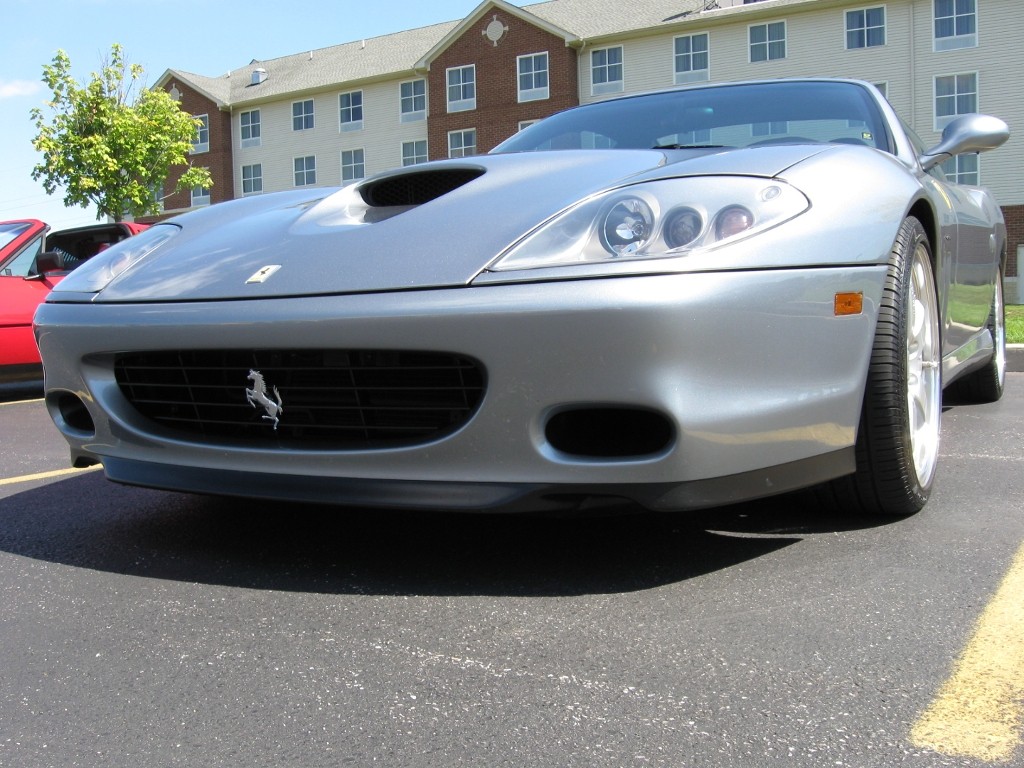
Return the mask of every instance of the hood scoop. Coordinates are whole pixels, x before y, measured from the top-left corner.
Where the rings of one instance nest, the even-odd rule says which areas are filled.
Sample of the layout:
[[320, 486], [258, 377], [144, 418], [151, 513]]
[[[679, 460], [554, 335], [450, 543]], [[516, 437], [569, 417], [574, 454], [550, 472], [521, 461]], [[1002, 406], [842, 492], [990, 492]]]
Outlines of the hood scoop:
[[377, 178], [358, 187], [359, 194], [364, 202], [372, 208], [405, 208], [419, 206], [441, 197], [478, 178], [484, 174], [483, 168], [449, 168], [427, 170]]

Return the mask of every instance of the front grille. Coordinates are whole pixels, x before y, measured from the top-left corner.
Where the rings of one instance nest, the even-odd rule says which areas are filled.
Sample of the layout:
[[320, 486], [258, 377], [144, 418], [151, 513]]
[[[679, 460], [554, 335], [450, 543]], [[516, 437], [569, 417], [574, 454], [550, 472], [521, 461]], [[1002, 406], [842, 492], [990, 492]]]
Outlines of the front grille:
[[[236, 438], [251, 441], [317, 448], [385, 448], [426, 442], [454, 432], [472, 416], [484, 395], [483, 367], [469, 358], [448, 353], [358, 350], [253, 350], [249, 351], [169, 351], [119, 354], [115, 361], [115, 377], [124, 396], [145, 417], [169, 429], [206, 439]], [[257, 373], [263, 377], [263, 392], [257, 382]], [[253, 405], [247, 397], [247, 390], [253, 392]]]

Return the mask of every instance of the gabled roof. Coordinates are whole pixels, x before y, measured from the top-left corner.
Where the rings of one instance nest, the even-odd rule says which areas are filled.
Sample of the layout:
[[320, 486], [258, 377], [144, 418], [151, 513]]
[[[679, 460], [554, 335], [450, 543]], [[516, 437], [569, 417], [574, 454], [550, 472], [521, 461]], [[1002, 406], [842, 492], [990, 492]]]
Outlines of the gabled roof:
[[550, 0], [544, 2], [526, 6], [522, 9], [559, 27], [569, 30], [580, 39], [589, 39], [644, 30], [654, 30], [684, 21], [690, 16], [704, 9], [708, 0], [638, 0], [634, 3], [623, 0]]
[[[583, 45], [592, 40], [669, 29], [701, 18], [710, 0], [550, 0], [520, 7], [513, 6], [505, 0], [484, 0], [470, 15], [463, 19], [337, 45], [264, 61], [255, 60], [220, 77], [208, 77], [172, 69], [167, 70], [155, 85], [162, 87], [177, 78], [197, 89], [223, 109], [305, 94], [333, 87], [345, 88], [373, 81], [422, 75], [435, 57], [485, 14], [496, 10], [513, 15], [564, 39], [567, 45]], [[267, 77], [257, 85], [252, 84], [252, 72], [257, 69], [264, 69]], [[771, 6], [805, 3], [811, 0], [773, 0]], [[758, 6], [738, 6], [730, 11]]]
[[510, 4], [504, 0], [484, 0], [477, 8], [457, 24], [439, 41], [427, 51], [423, 55], [418, 62], [418, 67], [423, 68], [428, 67], [430, 62], [468, 29], [477, 23], [481, 18], [497, 9], [527, 22], [544, 30], [557, 37], [561, 37], [568, 44], [578, 41], [578, 36], [550, 22], [542, 17], [533, 15], [529, 11]]

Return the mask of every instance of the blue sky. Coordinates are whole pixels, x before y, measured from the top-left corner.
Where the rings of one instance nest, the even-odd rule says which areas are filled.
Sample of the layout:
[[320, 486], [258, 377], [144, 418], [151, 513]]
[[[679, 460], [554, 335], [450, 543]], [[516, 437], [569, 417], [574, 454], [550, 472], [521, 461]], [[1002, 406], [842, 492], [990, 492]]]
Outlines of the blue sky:
[[[42, 69], [60, 48], [68, 52], [76, 79], [84, 83], [108, 56], [112, 43], [122, 44], [127, 61], [145, 67], [147, 84], [155, 81], [170, 67], [213, 77], [258, 59], [268, 59], [465, 17], [479, 4], [479, 0], [309, 0], [299, 3], [282, 0], [118, 0], [3, 0], [4, 38], [0, 54], [0, 219], [39, 218], [58, 228], [96, 222], [94, 210], [64, 207], [60, 192], [48, 197], [40, 184], [31, 179], [31, 170], [40, 158], [30, 143], [36, 132], [29, 113], [33, 107], [43, 107], [50, 94], [41, 81]], [[512, 0], [513, 5], [527, 5], [526, 0]]]

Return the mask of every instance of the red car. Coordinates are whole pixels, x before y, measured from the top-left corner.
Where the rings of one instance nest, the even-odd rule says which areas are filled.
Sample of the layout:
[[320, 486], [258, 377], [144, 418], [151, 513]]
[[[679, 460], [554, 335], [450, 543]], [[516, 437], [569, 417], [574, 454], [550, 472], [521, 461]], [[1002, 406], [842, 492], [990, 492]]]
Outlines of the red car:
[[0, 222], [0, 383], [40, 380], [42, 370], [39, 353], [32, 335], [32, 321], [35, 310], [55, 284], [78, 265], [111, 245], [146, 229], [148, 225], [132, 223], [97, 224], [50, 233], [48, 224], [34, 219]]

